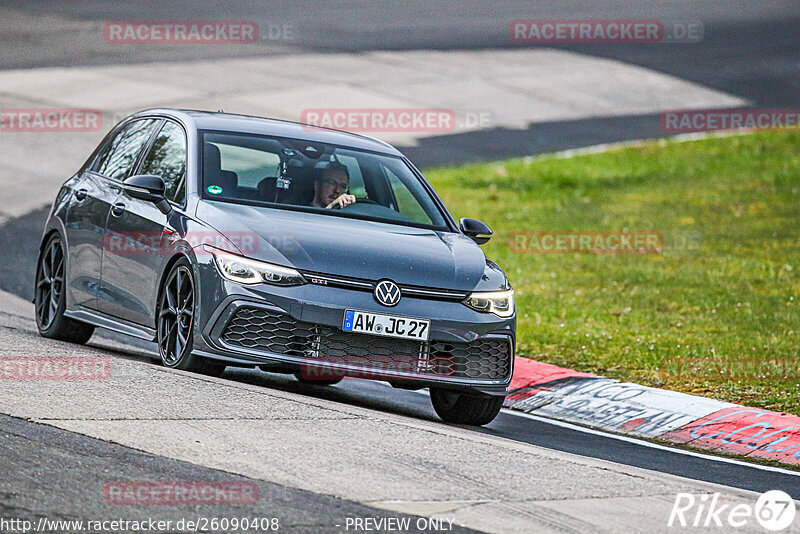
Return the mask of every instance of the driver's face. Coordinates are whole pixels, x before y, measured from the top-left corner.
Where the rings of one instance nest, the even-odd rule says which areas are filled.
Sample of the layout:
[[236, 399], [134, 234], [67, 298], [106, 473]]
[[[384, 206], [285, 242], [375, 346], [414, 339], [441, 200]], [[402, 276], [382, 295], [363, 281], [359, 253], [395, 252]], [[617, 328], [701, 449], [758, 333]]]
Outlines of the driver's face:
[[348, 184], [348, 179], [347, 174], [342, 171], [337, 170], [325, 172], [318, 181], [318, 195], [325, 203], [329, 203], [335, 200], [342, 194], [347, 192]]

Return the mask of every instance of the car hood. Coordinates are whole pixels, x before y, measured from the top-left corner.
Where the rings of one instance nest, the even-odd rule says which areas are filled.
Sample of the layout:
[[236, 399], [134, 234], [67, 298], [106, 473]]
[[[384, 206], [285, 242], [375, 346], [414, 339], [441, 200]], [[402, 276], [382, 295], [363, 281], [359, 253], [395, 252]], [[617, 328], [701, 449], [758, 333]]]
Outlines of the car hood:
[[462, 234], [304, 212], [209, 201], [198, 203], [197, 217], [232, 241], [243, 255], [256, 259], [312, 272], [374, 280], [388, 278], [398, 283], [453, 290], [498, 289], [505, 283], [505, 277], [498, 267], [487, 259], [478, 245]]

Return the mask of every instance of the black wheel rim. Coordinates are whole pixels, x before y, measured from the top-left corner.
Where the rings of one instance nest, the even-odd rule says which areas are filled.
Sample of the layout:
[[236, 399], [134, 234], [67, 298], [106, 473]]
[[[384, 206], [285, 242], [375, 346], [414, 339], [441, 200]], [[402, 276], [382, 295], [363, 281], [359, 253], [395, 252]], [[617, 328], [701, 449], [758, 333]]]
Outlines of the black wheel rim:
[[180, 266], [172, 271], [165, 285], [160, 304], [158, 327], [159, 346], [163, 363], [168, 366], [173, 366], [181, 360], [186, 352], [191, 338], [191, 330], [193, 325], [194, 303], [194, 293], [191, 272], [186, 266]]
[[64, 261], [63, 250], [59, 239], [54, 239], [41, 257], [38, 272], [36, 287], [36, 315], [41, 329], [48, 329], [56, 318], [58, 308], [63, 291], [64, 273]]

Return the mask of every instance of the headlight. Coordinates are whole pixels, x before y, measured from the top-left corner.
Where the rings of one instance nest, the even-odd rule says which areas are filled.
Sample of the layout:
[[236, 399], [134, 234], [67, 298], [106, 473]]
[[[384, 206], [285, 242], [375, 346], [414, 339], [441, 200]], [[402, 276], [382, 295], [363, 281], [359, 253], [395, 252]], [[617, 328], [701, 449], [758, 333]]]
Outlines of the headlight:
[[204, 244], [204, 251], [212, 254], [217, 267], [222, 276], [233, 281], [244, 284], [268, 283], [276, 285], [287, 286], [305, 284], [306, 280], [297, 270], [264, 262], [248, 259]]
[[473, 292], [462, 302], [467, 306], [479, 312], [492, 313], [504, 318], [511, 317], [514, 313], [514, 309], [513, 288], [508, 290], [489, 292]]

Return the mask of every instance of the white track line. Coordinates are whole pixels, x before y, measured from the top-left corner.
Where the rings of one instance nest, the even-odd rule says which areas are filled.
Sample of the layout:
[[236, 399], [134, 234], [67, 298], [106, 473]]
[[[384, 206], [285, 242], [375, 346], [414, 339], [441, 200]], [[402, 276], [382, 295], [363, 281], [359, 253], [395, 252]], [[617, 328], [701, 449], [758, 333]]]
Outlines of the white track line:
[[703, 459], [716, 462], [727, 463], [767, 471], [800, 477], [800, 472], [789, 470], [783, 468], [747, 462], [731, 458], [711, 455], [659, 444], [628, 436], [607, 432], [553, 419], [546, 418], [524, 412], [503, 408], [502, 412], [508, 414], [531, 419], [536, 421], [577, 431], [632, 443], [637, 445]]
[[[543, 417], [520, 411], [507, 408], [503, 408], [501, 412], [507, 414], [530, 419], [535, 421], [589, 434], [596, 435], [630, 443], [637, 445], [683, 455], [696, 457], [706, 460], [737, 465], [750, 468], [800, 477], [800, 472], [777, 467], [742, 461], [735, 459], [692, 451], [664, 445], [628, 436], [607, 432], [554, 419]], [[419, 390], [415, 392], [429, 397], [429, 392], [425, 390]]]
[[758, 130], [750, 128], [741, 128], [743, 129], [717, 131], [684, 133], [675, 135], [666, 135], [662, 137], [653, 137], [592, 145], [553, 152], [542, 153], [520, 158], [526, 163], [544, 159], [570, 159], [579, 156], [597, 154], [615, 150], [620, 150], [630, 148], [636, 148], [651, 144], [668, 143], [685, 143], [715, 138], [741, 136], [753, 133]]

